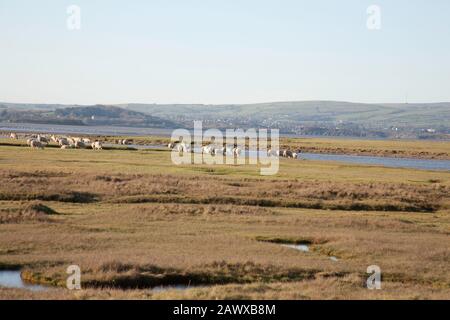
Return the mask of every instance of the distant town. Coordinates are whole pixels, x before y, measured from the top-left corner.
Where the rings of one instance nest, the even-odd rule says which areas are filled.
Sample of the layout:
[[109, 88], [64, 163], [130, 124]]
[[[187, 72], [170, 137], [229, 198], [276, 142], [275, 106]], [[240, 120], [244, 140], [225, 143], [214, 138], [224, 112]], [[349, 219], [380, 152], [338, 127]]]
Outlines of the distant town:
[[204, 128], [226, 129], [231, 128], [278, 128], [282, 134], [300, 136], [354, 137], [384, 139], [425, 139], [446, 140], [450, 139], [450, 103], [426, 104], [388, 104], [380, 105], [327, 101], [307, 101], [303, 102], [285, 102], [244, 105], [197, 105], [179, 104], [169, 105], [147, 104], [103, 105], [82, 106], [72, 105], [25, 104], [0, 103], [0, 123], [22, 123], [94, 126], [120, 126], [146, 128], [192, 128], [194, 120], [202, 120]]

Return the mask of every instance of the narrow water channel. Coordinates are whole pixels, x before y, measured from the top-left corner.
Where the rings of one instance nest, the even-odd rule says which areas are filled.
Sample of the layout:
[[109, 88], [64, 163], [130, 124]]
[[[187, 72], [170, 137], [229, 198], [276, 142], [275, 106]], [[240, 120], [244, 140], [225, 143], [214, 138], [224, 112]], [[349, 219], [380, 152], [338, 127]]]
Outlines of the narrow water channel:
[[21, 277], [21, 272], [17, 270], [0, 270], [0, 287], [11, 288], [25, 289], [33, 291], [39, 291], [48, 290], [48, 287], [47, 287], [40, 285], [25, 283]]

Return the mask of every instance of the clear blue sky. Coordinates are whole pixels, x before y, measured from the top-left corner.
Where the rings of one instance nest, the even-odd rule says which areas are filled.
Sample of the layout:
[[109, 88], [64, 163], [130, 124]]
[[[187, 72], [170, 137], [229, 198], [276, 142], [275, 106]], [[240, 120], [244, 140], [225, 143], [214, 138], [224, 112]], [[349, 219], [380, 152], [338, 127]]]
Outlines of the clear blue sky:
[[[145, 103], [242, 103], [314, 99], [371, 102], [404, 102], [407, 93], [410, 102], [450, 101], [450, 0], [312, 0], [308, 1], [296, 0], [88, 0], [0, 0], [0, 101], [40, 103], [76, 103], [80, 104], [140, 102]], [[366, 9], [372, 3], [381, 7], [381, 30], [369, 31], [366, 26]], [[81, 8], [81, 31], [67, 31], [67, 7], [73, 3]]]

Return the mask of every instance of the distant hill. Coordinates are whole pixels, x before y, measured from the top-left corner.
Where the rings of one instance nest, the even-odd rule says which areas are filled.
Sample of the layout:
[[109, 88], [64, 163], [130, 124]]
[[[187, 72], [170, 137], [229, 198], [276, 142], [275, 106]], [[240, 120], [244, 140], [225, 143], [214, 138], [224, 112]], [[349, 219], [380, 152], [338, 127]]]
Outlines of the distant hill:
[[127, 109], [150, 113], [153, 115], [168, 119], [187, 118], [193, 119], [198, 118], [206, 119], [229, 118], [250, 118], [257, 121], [272, 122], [297, 122], [301, 123], [320, 122], [336, 122], [345, 121], [360, 124], [383, 126], [410, 126], [419, 127], [450, 126], [450, 102], [438, 103], [404, 104], [373, 104], [330, 101], [295, 101], [293, 102], [281, 102], [250, 104], [217, 105], [173, 104], [166, 105], [158, 104], [128, 104], [119, 106]]
[[11, 105], [0, 104], [0, 120], [1, 122], [63, 124], [70, 125], [98, 125], [123, 126], [161, 128], [177, 128], [179, 125], [170, 120], [164, 119], [140, 112], [125, 109], [115, 106], [98, 105], [92, 106], [84, 106], [62, 107], [58, 105], [45, 105], [45, 107], [40, 105]]
[[388, 138], [450, 139], [450, 102], [436, 103], [415, 103], [407, 104], [389, 103], [379, 104], [342, 102], [338, 101], [293, 101], [250, 104], [231, 104], [215, 105], [193, 104], [131, 104], [85, 106], [73, 105], [0, 103], [0, 121], [52, 123], [99, 125], [116, 125], [159, 128], [192, 127], [194, 120], [202, 120], [204, 128], [278, 128], [282, 133], [299, 135], [342, 136]]

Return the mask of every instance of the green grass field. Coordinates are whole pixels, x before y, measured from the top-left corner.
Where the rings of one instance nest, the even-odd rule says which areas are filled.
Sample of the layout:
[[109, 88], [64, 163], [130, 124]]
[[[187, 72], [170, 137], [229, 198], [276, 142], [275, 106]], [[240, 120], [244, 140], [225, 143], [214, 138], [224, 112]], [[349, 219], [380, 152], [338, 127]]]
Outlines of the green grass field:
[[[52, 286], [51, 290], [35, 292], [18, 289], [0, 288], [0, 299], [23, 298], [46, 299], [163, 299], [172, 298], [201, 299], [229, 298], [244, 299], [415, 299], [450, 298], [450, 173], [325, 162], [281, 160], [280, 172], [275, 176], [259, 176], [259, 167], [247, 165], [172, 165], [168, 151], [148, 150], [61, 150], [57, 148], [34, 150], [25, 147], [1, 145], [0, 153], [0, 270], [20, 269], [24, 279]], [[80, 265], [83, 291], [71, 291], [64, 288], [67, 276], [66, 267], [72, 264]], [[382, 269], [382, 290], [368, 290], [365, 285], [367, 267], [376, 264]], [[280, 243], [308, 243], [311, 250], [304, 252], [281, 246]], [[189, 285], [188, 289], [155, 291], [150, 288], [163, 285]], [[448, 144], [438, 146], [435, 152], [448, 151]], [[428, 148], [425, 141], [423, 146], [414, 145], [411, 149]]]

